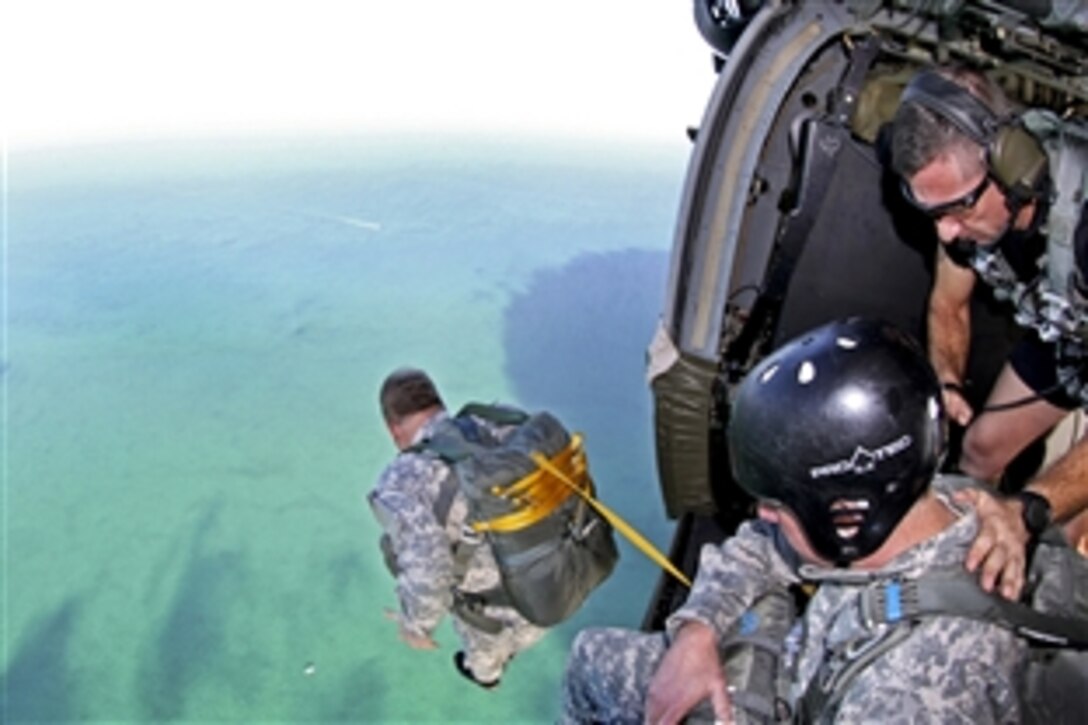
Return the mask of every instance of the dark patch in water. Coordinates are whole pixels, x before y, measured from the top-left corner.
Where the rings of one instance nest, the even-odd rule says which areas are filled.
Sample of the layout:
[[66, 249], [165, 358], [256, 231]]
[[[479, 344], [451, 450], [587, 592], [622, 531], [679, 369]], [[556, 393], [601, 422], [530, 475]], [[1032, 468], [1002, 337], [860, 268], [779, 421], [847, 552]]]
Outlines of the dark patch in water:
[[634, 249], [579, 256], [561, 268], [538, 272], [525, 292], [514, 296], [504, 315], [504, 342], [507, 374], [519, 401], [527, 407], [557, 410], [569, 424], [594, 434], [587, 442], [593, 455], [623, 460], [630, 451], [632, 431], [643, 432], [651, 425], [650, 395], [644, 376], [646, 350], [662, 306], [669, 256], [664, 252]]
[[363, 573], [367, 570], [367, 561], [374, 561], [373, 557], [364, 558], [358, 550], [344, 551], [330, 557], [328, 561], [329, 579], [332, 592], [339, 602], [354, 588], [361, 586], [360, 582], [364, 581]]
[[0, 683], [0, 691], [8, 698], [0, 704], [0, 711], [9, 722], [44, 721], [69, 721], [79, 719], [77, 678], [70, 668], [71, 657], [69, 650], [75, 627], [80, 615], [81, 605], [78, 599], [70, 598], [52, 613], [40, 617], [14, 656]]
[[641, 380], [645, 352], [661, 307], [669, 257], [663, 252], [635, 249], [578, 256], [563, 267], [537, 271], [525, 292], [514, 295], [504, 314], [504, 339], [508, 373], [520, 398], [528, 402], [555, 404], [556, 399], [573, 404], [582, 401], [576, 408], [588, 409], [593, 406], [583, 396], [591, 392], [594, 400], [629, 401], [632, 372]]
[[[325, 722], [374, 722], [383, 720], [386, 713], [386, 694], [391, 687], [404, 687], [405, 683], [391, 683], [383, 670], [381, 657], [370, 657], [345, 676], [338, 690], [340, 694], [337, 702], [330, 702], [323, 709], [321, 720]], [[335, 699], [330, 696], [329, 701]]]
[[[665, 518], [658, 491], [653, 444], [651, 395], [645, 379], [645, 352], [659, 318], [668, 270], [668, 254], [659, 251], [631, 249], [618, 252], [582, 255], [560, 268], [537, 272], [525, 292], [514, 296], [504, 315], [504, 344], [507, 376], [519, 402], [530, 409], [550, 409], [572, 428], [585, 433], [590, 465], [602, 500], [643, 533], [665, 544], [671, 523]], [[590, 598], [579, 619], [592, 624], [636, 623], [641, 616], [633, 602], [649, 601], [657, 574], [617, 533], [622, 560], [599, 594]]]
[[239, 663], [237, 670], [222, 672], [223, 664], [233, 661], [224, 650], [228, 635], [225, 613], [245, 588], [245, 561], [238, 552], [208, 552], [207, 539], [216, 527], [221, 509], [221, 501], [212, 504], [198, 523], [191, 543], [189, 558], [177, 587], [177, 592], [140, 672], [138, 697], [146, 719], [159, 721], [206, 716], [207, 714], [190, 712], [186, 706], [187, 693], [199, 682], [208, 678], [220, 678], [225, 686], [240, 694], [247, 691], [246, 682], [234, 681], [244, 675], [245, 665]]

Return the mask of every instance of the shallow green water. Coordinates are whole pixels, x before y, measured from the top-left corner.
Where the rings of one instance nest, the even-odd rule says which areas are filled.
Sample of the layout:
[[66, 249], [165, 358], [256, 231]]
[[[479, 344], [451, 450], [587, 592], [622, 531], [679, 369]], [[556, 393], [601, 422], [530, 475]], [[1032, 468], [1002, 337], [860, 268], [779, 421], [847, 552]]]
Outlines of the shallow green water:
[[381, 377], [396, 364], [416, 364], [432, 370], [452, 408], [471, 399], [503, 399], [552, 410], [585, 435], [602, 496], [663, 547], [669, 538], [654, 474], [649, 393], [643, 379], [643, 354], [661, 305], [674, 217], [686, 159], [686, 143], [660, 149], [537, 142], [358, 138], [252, 144], [224, 142], [40, 152], [10, 156], [7, 228], [7, 357], [3, 362], [6, 402], [3, 712], [6, 721], [160, 721], [545, 722], [554, 718], [566, 647], [578, 628], [591, 624], [637, 625], [657, 573], [625, 543], [619, 570], [583, 611], [515, 661], [497, 692], [483, 692], [460, 679], [449, 662], [457, 643], [447, 623], [437, 652], [414, 652], [401, 645], [381, 609], [396, 604], [362, 497], [394, 451], [376, 415], [375, 396]]

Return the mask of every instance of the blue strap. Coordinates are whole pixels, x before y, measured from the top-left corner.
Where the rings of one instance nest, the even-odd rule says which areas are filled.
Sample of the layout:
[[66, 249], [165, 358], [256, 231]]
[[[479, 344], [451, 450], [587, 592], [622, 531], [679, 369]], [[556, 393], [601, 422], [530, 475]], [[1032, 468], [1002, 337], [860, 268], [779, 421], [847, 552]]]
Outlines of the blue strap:
[[902, 600], [901, 595], [902, 593], [900, 583], [894, 580], [886, 583], [884, 600], [885, 608], [885, 617], [887, 622], [892, 623], [898, 622], [903, 617]]
[[862, 615], [868, 625], [883, 623], [892, 624], [934, 616], [968, 617], [1006, 627], [1031, 641], [1046, 646], [1069, 647], [1088, 650], [1088, 620], [1074, 612], [1059, 614], [1035, 610], [1029, 604], [1007, 601], [999, 595], [983, 591], [975, 578], [964, 570], [955, 574], [935, 573], [908, 580], [892, 580], [871, 585], [862, 593], [861, 604]]

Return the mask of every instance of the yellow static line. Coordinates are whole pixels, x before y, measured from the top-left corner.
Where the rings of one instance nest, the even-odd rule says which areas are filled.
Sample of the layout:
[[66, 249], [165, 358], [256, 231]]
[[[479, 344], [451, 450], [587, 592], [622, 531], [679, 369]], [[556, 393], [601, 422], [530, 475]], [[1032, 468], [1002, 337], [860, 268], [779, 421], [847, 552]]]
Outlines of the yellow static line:
[[539, 453], [532, 453], [532, 458], [541, 468], [564, 483], [572, 490], [577, 493], [617, 530], [629, 540], [644, 554], [687, 587], [691, 588], [691, 581], [663, 554], [647, 539], [613, 511], [589, 493], [581, 489], [562, 472], [552, 464], [547, 457]]

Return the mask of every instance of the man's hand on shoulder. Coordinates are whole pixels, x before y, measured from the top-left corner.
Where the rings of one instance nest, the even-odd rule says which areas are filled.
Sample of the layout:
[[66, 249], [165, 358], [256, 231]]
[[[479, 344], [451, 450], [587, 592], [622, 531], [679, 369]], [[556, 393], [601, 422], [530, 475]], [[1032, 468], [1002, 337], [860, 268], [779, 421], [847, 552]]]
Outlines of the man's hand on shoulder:
[[732, 722], [731, 709], [726, 682], [719, 659], [715, 631], [703, 622], [691, 621], [681, 627], [650, 682], [646, 703], [646, 722], [655, 725], [665, 725], [680, 722], [703, 700], [709, 697], [717, 719], [723, 722]]
[[1000, 594], [1008, 600], [1018, 600], [1024, 583], [1026, 562], [1026, 550], [1030, 537], [1023, 521], [1021, 501], [1014, 498], [1005, 498], [977, 489], [966, 489], [955, 493], [954, 497], [958, 502], [971, 506], [977, 513], [979, 521], [979, 530], [967, 556], [965, 564], [968, 571], [978, 571], [982, 588], [993, 592], [997, 586]]

